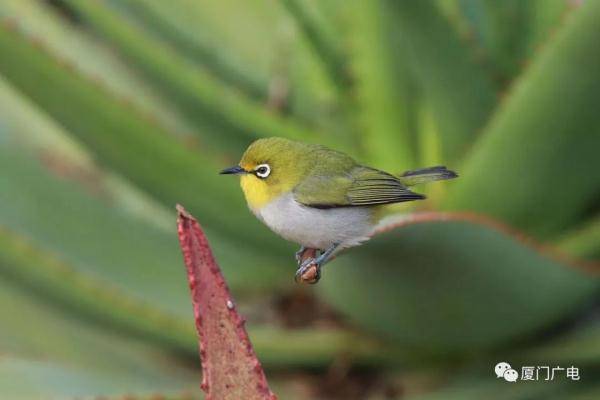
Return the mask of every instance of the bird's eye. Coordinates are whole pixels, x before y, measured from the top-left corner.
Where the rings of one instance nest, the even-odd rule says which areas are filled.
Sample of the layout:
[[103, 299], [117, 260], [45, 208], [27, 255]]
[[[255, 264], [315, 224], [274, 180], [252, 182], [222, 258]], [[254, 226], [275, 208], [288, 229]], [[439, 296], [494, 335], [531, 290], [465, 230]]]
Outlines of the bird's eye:
[[256, 176], [262, 179], [268, 177], [271, 171], [271, 169], [269, 165], [267, 164], [260, 164], [255, 170], [255, 172]]

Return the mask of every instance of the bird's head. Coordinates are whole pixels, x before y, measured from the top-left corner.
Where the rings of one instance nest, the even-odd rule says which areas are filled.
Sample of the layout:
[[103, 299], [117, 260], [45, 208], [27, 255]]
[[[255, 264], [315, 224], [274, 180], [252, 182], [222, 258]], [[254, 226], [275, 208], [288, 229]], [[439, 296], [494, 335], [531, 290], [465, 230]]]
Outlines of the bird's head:
[[248, 147], [238, 165], [222, 170], [220, 174], [236, 174], [241, 176], [241, 186], [247, 201], [251, 208], [257, 209], [262, 207], [278, 197], [292, 190], [306, 174], [310, 168], [309, 163], [304, 160], [305, 152], [304, 144], [281, 138], [274, 137], [256, 140]]

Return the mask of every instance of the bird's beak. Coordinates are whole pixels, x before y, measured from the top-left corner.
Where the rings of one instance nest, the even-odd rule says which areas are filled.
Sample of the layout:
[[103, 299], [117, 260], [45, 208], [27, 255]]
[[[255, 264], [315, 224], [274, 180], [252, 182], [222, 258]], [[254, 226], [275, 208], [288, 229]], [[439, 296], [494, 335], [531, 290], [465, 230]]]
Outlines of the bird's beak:
[[220, 171], [220, 174], [237, 174], [246, 173], [248, 172], [241, 167], [242, 166], [237, 165], [236, 166], [230, 167]]

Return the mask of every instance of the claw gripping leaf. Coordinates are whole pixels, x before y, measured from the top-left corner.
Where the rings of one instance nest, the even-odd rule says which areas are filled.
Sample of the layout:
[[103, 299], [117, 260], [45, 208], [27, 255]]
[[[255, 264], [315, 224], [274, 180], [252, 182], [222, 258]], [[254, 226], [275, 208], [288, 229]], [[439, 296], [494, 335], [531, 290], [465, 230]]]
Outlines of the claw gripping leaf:
[[199, 340], [203, 377], [202, 388], [207, 394], [206, 399], [231, 400], [243, 399], [248, 400], [276, 400], [276, 396], [269, 389], [263, 369], [255, 354], [244, 326], [244, 322], [236, 310], [228, 288], [219, 268], [214, 259], [207, 240], [198, 223], [183, 207], [178, 206], [178, 234], [187, 270]]

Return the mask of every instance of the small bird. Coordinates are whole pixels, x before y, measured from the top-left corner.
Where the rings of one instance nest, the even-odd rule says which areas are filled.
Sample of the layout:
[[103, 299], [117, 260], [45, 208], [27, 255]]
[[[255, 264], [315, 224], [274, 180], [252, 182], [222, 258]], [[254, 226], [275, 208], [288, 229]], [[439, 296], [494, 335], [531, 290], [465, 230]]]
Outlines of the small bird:
[[[256, 140], [248, 147], [238, 165], [222, 170], [220, 174], [235, 174], [241, 176], [241, 186], [250, 210], [273, 231], [285, 239], [300, 244], [302, 248], [295, 254], [299, 267], [296, 273], [297, 282], [306, 273], [308, 268], [316, 266], [316, 273], [311, 283], [316, 283], [320, 278], [322, 266], [339, 250], [358, 245], [367, 240], [382, 216], [381, 209], [388, 204], [425, 199], [424, 195], [413, 192], [407, 187], [426, 182], [456, 178], [456, 173], [440, 166], [408, 171], [399, 176], [359, 164], [348, 155], [319, 145], [304, 143], [276, 137]], [[302, 258], [307, 249], [313, 250], [314, 257]]]

